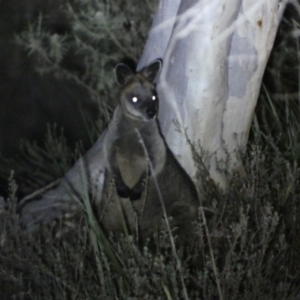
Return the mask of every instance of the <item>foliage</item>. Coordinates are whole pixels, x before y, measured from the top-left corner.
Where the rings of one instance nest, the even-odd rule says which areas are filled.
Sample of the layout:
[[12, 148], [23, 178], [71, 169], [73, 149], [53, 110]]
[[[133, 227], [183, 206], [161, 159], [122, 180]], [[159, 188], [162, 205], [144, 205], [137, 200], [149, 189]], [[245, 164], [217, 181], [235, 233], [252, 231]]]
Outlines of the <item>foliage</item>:
[[296, 0], [294, 3], [288, 5], [281, 24], [279, 28], [274, 47], [272, 52], [266, 69], [264, 78], [252, 129], [251, 140], [255, 139], [266, 147], [272, 152], [280, 151], [290, 156], [290, 159], [299, 161], [300, 156], [299, 123], [300, 102], [299, 99], [299, 73], [300, 60], [299, 51], [299, 11], [300, 5]]
[[[282, 101], [278, 103], [274, 94], [298, 93], [299, 84], [294, 84], [296, 76], [291, 76], [292, 86], [287, 82], [285, 72], [297, 73], [299, 69], [297, 39], [293, 39], [288, 43], [279, 34], [278, 41], [268, 67], [252, 132], [251, 142], [244, 158], [247, 179], [232, 175], [227, 192], [221, 192], [203, 174], [199, 175], [202, 182], [199, 218], [194, 228], [198, 239], [187, 249], [173, 248], [168, 230], [164, 228], [145, 244], [141, 246], [136, 235], [104, 236], [94, 219], [88, 205], [82, 216], [73, 220], [65, 219], [40, 229], [31, 235], [22, 231], [17, 224], [17, 218], [14, 213], [16, 198], [16, 185], [12, 177], [9, 186], [9, 211], [0, 210], [0, 265], [0, 299], [210, 299], [299, 299], [300, 273], [300, 246], [299, 227], [300, 203], [298, 155], [298, 101]], [[137, 59], [142, 50], [150, 20], [150, 10], [154, 8], [145, 1], [92, 1], [76, 0], [67, 8], [72, 22], [72, 30], [58, 36], [44, 30], [43, 15], [27, 31], [20, 33], [17, 40], [34, 58], [37, 69], [42, 73], [53, 72], [74, 78], [78, 83], [86, 86], [101, 105], [104, 117], [99, 125], [100, 131], [110, 116], [117, 95], [111, 70], [113, 65], [125, 55]], [[81, 150], [70, 151], [62, 137], [48, 134], [46, 150], [38, 150], [38, 146], [32, 145], [25, 151], [27, 159], [19, 159], [20, 167], [30, 175], [32, 168], [30, 161], [38, 164], [40, 174], [36, 175], [37, 186], [51, 179], [49, 173], [62, 174], [79, 154]], [[64, 62], [70, 52], [81, 64], [74, 69]], [[293, 61], [291, 70], [284, 71], [286, 57], [291, 57]], [[297, 30], [298, 22], [285, 19], [283, 25], [290, 24], [293, 30]], [[48, 164], [42, 165], [40, 156], [46, 157]], [[33, 184], [24, 180], [24, 189]], [[272, 90], [271, 82], [275, 82], [276, 91]]]
[[[12, 170], [19, 187], [17, 193], [21, 197], [50, 182], [61, 176], [70, 168], [77, 158], [93, 144], [105, 127], [110, 118], [118, 96], [113, 72], [114, 66], [125, 57], [137, 60], [146, 39], [151, 20], [151, 14], [156, 5], [145, 1], [117, 2], [93, 0], [89, 1], [79, 0], [66, 3], [61, 0], [39, 2], [32, 0], [25, 5], [23, 12], [12, 4], [4, 3], [3, 12], [7, 11], [15, 15], [9, 21], [16, 29], [13, 33], [9, 27], [3, 34], [3, 47], [12, 47], [11, 56], [9, 50], [3, 53], [10, 64], [0, 58], [0, 64], [4, 70], [7, 69], [8, 75], [15, 82], [14, 76], [19, 76], [19, 82], [28, 81], [31, 88], [22, 99], [17, 95], [17, 103], [9, 101], [10, 110], [2, 104], [2, 109], [6, 115], [2, 120], [7, 120], [11, 109], [12, 120], [2, 124], [6, 129], [0, 137], [6, 139], [0, 142], [0, 194], [7, 195], [8, 178]], [[35, 121], [33, 132], [25, 132], [21, 138], [25, 140], [20, 147], [16, 137]], [[0, 14], [0, 30], [6, 29], [6, 15]], [[82, 110], [76, 111], [79, 116], [75, 117], [73, 108], [77, 108], [77, 102], [82, 104]], [[23, 20], [25, 12], [28, 16], [30, 23]], [[4, 86], [8, 78], [0, 78]], [[19, 117], [14, 106], [21, 110]], [[32, 108], [33, 102], [42, 102]], [[50, 137], [54, 139], [53, 144], [49, 145]], [[83, 116], [85, 121], [77, 120]], [[38, 111], [35, 115], [29, 111]], [[23, 24], [23, 28], [16, 24]], [[62, 131], [61, 126], [66, 126]], [[7, 148], [6, 153], [2, 148]], [[46, 93], [48, 98], [43, 97]]]
[[[245, 167], [248, 175], [248, 179], [233, 178], [227, 193], [220, 193], [213, 185], [207, 184], [202, 196], [205, 220], [200, 210], [198, 223], [194, 224], [198, 240], [188, 249], [177, 248], [175, 253], [170, 241], [170, 237], [166, 228], [154, 234], [154, 239], [143, 245], [139, 245], [134, 236], [115, 237], [111, 234], [106, 240], [100, 229], [91, 222], [91, 215], [86, 215], [79, 219], [66, 221], [40, 229], [31, 236], [19, 230], [17, 225], [12, 226], [12, 215], [2, 216], [1, 237], [0, 274], [1, 282], [5, 282], [5, 288], [0, 291], [1, 298], [14, 295], [24, 299], [133, 299], [221, 299], [216, 284], [217, 274], [223, 299], [296, 299], [299, 287], [299, 272], [300, 254], [298, 250], [300, 245], [298, 216], [300, 212], [299, 199], [299, 170], [282, 156], [274, 157], [271, 161], [259, 148], [254, 146], [245, 160]], [[66, 223], [70, 225], [65, 233]], [[176, 240], [176, 230], [174, 234]]]

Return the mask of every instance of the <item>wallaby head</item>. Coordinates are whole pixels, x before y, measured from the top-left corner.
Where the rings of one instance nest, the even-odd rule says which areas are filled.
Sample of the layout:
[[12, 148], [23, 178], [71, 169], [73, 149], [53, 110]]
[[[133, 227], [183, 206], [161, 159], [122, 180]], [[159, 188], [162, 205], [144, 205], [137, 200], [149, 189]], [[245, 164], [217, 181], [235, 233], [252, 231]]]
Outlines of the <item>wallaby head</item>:
[[152, 120], [156, 117], [158, 110], [158, 98], [155, 89], [155, 81], [162, 67], [162, 60], [157, 59], [141, 70], [137, 73], [133, 72], [126, 64], [118, 64], [115, 69], [115, 72], [117, 81], [122, 87], [120, 98], [120, 103], [124, 114], [129, 117], [129, 118], [146, 122]]

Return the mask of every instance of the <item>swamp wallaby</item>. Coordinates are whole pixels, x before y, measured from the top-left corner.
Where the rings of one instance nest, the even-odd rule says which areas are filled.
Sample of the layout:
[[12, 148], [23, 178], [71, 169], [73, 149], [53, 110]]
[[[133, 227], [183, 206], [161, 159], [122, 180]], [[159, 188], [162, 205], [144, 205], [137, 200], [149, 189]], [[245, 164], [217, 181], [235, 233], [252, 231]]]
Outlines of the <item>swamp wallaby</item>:
[[157, 59], [137, 73], [133, 72], [126, 64], [118, 64], [115, 69], [116, 79], [121, 86], [120, 101], [116, 108], [103, 141], [106, 178], [104, 188], [103, 200], [98, 210], [104, 228], [111, 230], [118, 230], [124, 226], [124, 220], [132, 231], [138, 226], [145, 237], [154, 229], [159, 228], [163, 217], [163, 209], [165, 208], [167, 215], [173, 217], [172, 226], [178, 228], [178, 233], [181, 237], [188, 238], [192, 231], [191, 226], [197, 215], [198, 200], [196, 189], [191, 179], [179, 164], [167, 146], [160, 132], [157, 119], [158, 107], [158, 99], [154, 83], [162, 67], [162, 61]]
[[[149, 236], [153, 230], [159, 229], [162, 224], [165, 212], [168, 217], [172, 217], [171, 226], [177, 228], [176, 234], [180, 244], [189, 242], [194, 238], [193, 221], [197, 219], [199, 202], [196, 189], [191, 179], [179, 164], [167, 146], [161, 134], [157, 120], [158, 106], [158, 100], [154, 83], [160, 71], [162, 64], [161, 60], [156, 60], [136, 74], [130, 68], [123, 64], [116, 65], [116, 78], [121, 87], [120, 99], [108, 127], [96, 143], [55, 186], [24, 198], [19, 207], [22, 225], [31, 230], [38, 224], [44, 224], [58, 218], [67, 213], [66, 219], [72, 218], [72, 213], [76, 213], [78, 206], [76, 200], [80, 202], [82, 197], [81, 193], [88, 182], [89, 190], [97, 217], [103, 229], [117, 233], [127, 228], [133, 233], [138, 233], [141, 240]], [[87, 172], [87, 182], [83, 183], [81, 178], [84, 164]]]

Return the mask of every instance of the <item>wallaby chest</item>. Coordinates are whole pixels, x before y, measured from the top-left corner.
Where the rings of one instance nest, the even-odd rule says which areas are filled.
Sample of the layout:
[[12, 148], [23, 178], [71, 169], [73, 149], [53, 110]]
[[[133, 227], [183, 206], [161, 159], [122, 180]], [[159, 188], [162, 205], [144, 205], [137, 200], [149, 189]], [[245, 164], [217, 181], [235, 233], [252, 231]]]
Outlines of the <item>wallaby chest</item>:
[[126, 185], [127, 185], [131, 188], [136, 184], [143, 173], [148, 170], [148, 159], [142, 144], [139, 139], [136, 132], [132, 132], [131, 134], [126, 134], [116, 140], [115, 147], [115, 158], [122, 177]]

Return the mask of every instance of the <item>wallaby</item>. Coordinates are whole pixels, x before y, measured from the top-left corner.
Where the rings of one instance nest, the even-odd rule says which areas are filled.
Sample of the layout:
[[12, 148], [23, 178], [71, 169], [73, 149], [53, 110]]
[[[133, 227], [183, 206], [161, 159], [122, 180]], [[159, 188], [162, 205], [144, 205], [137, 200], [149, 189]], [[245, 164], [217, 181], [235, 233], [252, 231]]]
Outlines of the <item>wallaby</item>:
[[[133, 72], [129, 67], [123, 64], [117, 64], [115, 71], [117, 80], [121, 87], [119, 102], [107, 129], [94, 146], [87, 154], [86, 158], [77, 162], [73, 168], [57, 184], [55, 188], [32, 195], [24, 199], [20, 208], [22, 223], [28, 228], [33, 228], [36, 224], [48, 222], [66, 212], [75, 211], [79, 207], [74, 204], [74, 199], [80, 200], [80, 187], [82, 183], [78, 172], [82, 172], [82, 166], [81, 162], [86, 161], [88, 174], [89, 190], [97, 217], [102, 228], [106, 231], [111, 231], [117, 233], [127, 228], [133, 233], [138, 233], [141, 241], [148, 237], [155, 230], [161, 227], [165, 211], [167, 216], [173, 218], [171, 222], [172, 229], [177, 228], [176, 234], [180, 244], [190, 242], [194, 238], [193, 221], [197, 219], [199, 202], [196, 189], [191, 179], [177, 161], [165, 142], [160, 132], [157, 116], [158, 110], [158, 99], [155, 89], [155, 82], [162, 66], [162, 60], [156, 60], [137, 73]], [[93, 162], [94, 166], [88, 165]]]
[[[158, 99], [155, 88], [155, 81], [162, 67], [162, 61], [157, 59], [137, 73], [133, 72], [126, 64], [118, 64], [115, 69], [116, 80], [121, 86], [120, 101], [114, 113], [103, 142], [106, 177], [104, 192], [104, 198], [98, 211], [101, 215], [100, 219], [104, 227], [109, 230], [117, 230], [122, 228], [124, 218], [131, 230], [135, 230], [138, 223], [142, 233], [146, 236], [154, 229], [160, 226], [163, 216], [162, 201], [168, 215], [173, 217], [172, 225], [178, 228], [179, 234], [186, 239], [191, 233], [191, 224], [197, 215], [198, 200], [196, 189], [191, 179], [179, 164], [167, 146], [161, 134], [157, 120], [158, 106]], [[136, 212], [139, 218], [137, 224], [134, 217]], [[114, 185], [110, 184], [113, 180]]]

